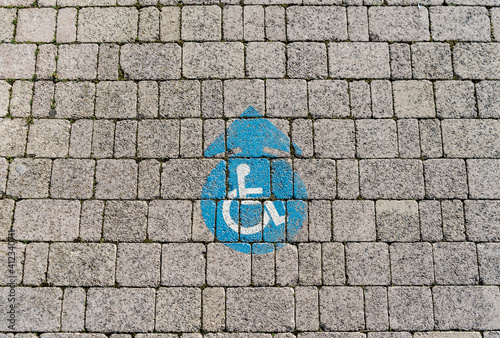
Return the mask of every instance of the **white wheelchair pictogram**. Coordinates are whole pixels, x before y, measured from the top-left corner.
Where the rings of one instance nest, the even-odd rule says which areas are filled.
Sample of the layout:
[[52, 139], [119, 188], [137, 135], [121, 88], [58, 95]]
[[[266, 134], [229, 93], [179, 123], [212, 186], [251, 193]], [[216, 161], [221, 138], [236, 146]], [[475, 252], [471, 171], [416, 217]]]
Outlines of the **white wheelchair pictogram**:
[[[245, 182], [245, 177], [250, 174], [250, 167], [246, 164], [240, 164], [236, 168], [238, 188], [231, 191], [228, 195], [229, 200], [224, 200], [223, 205], [222, 213], [225, 223], [234, 231], [243, 235], [250, 235], [255, 234], [263, 230], [268, 225], [270, 220], [272, 219], [275, 225], [278, 226], [285, 223], [286, 220], [286, 216], [280, 216], [272, 201], [264, 201], [264, 215], [263, 220], [252, 226], [244, 227], [239, 227], [237, 222], [233, 220], [230, 214], [230, 210], [231, 204], [237, 195], [241, 199], [245, 199], [249, 195], [253, 195], [262, 194], [263, 191], [261, 187], [255, 188], [247, 188]], [[244, 200], [240, 202], [243, 205], [260, 205], [260, 201], [250, 200]]]

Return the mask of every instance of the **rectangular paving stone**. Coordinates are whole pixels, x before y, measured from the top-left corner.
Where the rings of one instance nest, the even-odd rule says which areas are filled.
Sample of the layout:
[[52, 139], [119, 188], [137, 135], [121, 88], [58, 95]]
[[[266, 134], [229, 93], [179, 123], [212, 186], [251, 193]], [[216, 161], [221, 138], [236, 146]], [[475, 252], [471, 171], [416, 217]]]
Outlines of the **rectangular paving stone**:
[[371, 107], [371, 95], [370, 84], [365, 81], [353, 81], [349, 83], [349, 91], [350, 97], [351, 113], [353, 118], [368, 118], [372, 116]]
[[94, 116], [94, 108], [95, 86], [92, 82], [76, 82], [72, 81], [70, 82], [57, 82], [55, 89], [55, 115], [59, 118], [81, 118]]
[[0, 25], [0, 41], [5, 42], [9, 42], [13, 39], [15, 26], [13, 22], [16, 18], [16, 8], [0, 8], [0, 15], [2, 18]]
[[430, 243], [393, 243], [390, 247], [391, 272], [392, 284], [397, 285], [430, 285], [434, 282], [433, 259], [433, 251]]
[[[389, 330], [388, 300], [387, 293], [387, 288], [383, 287], [364, 287], [365, 310], [365, 314], [366, 328], [369, 330]], [[379, 338], [385, 338], [384, 336]], [[392, 337], [386, 337], [389, 338], [394, 338]]]
[[202, 326], [205, 331], [210, 332], [217, 332], [221, 331], [225, 329], [225, 318], [226, 314], [225, 309], [225, 289], [221, 287], [212, 288], [209, 287], [202, 290]]
[[398, 80], [403, 79], [411, 79], [412, 77], [411, 58], [410, 45], [405, 43], [393, 43], [389, 45], [390, 52], [390, 56], [391, 78]]
[[179, 136], [180, 130], [179, 121], [173, 120], [153, 120], [147, 119], [139, 122], [138, 131], [137, 155], [140, 157], [151, 158], [168, 158], [177, 157], [179, 153]]
[[322, 275], [323, 285], [345, 285], [345, 264], [344, 249], [344, 245], [340, 243], [322, 243]]
[[212, 243], [207, 245], [207, 284], [211, 286], [248, 286], [251, 282], [251, 256], [234, 250], [221, 243]]
[[49, 244], [47, 243], [29, 243], [26, 247], [24, 266], [23, 284], [30, 285], [39, 285], [44, 282], [45, 282], [48, 262]]
[[31, 105], [32, 117], [48, 117], [53, 115], [52, 104], [53, 104], [55, 84], [51, 81], [38, 81], [34, 83], [33, 99]]
[[200, 243], [171, 243], [162, 245], [162, 285], [171, 286], [200, 286], [205, 283], [206, 249], [204, 245]]
[[15, 213], [14, 229], [16, 233], [16, 238], [20, 240], [39, 241], [70, 241], [74, 240], [78, 237], [78, 233], [80, 210], [80, 202], [76, 201], [58, 200], [28, 200], [17, 201]]
[[441, 208], [441, 204], [439, 201], [429, 200], [423, 200], [419, 202], [419, 207], [420, 225], [421, 237], [423, 241], [434, 242], [440, 242], [443, 238], [442, 219]]
[[0, 197], [4, 196], [6, 191], [7, 177], [8, 170], [9, 164], [6, 158], [0, 158]]
[[347, 284], [352, 285], [389, 285], [390, 283], [389, 248], [387, 244], [378, 242], [380, 243], [346, 243], [346, 266]]
[[94, 120], [93, 122], [92, 137], [91, 156], [97, 158], [109, 158], [113, 156], [114, 139], [115, 131], [115, 124], [113, 120], [103, 120]]
[[80, 10], [78, 16], [78, 41], [83, 42], [132, 42], [137, 36], [138, 13], [137, 9], [130, 7], [117, 7], [113, 8], [97, 7], [89, 7]]
[[108, 243], [54, 243], [50, 245], [49, 260], [49, 265], [47, 275], [47, 282], [59, 286], [113, 286], [115, 281], [115, 275], [116, 245]]
[[97, 200], [88, 200], [82, 202], [82, 209], [80, 221], [80, 233], [79, 237], [84, 241], [91, 241], [96, 242], [100, 240], [102, 235], [103, 216], [104, 208], [104, 202]]
[[154, 329], [155, 307], [155, 290], [151, 288], [90, 288], [87, 297], [86, 321], [85, 328], [91, 332], [149, 332]]
[[345, 81], [316, 80], [308, 82], [309, 110], [312, 117], [347, 117], [350, 115], [349, 102], [348, 83]]
[[219, 41], [221, 38], [221, 8], [217, 6], [187, 6], [182, 9], [182, 16], [181, 20], [182, 24], [181, 29], [181, 39], [187, 41]]
[[[4, 258], [5, 263], [0, 269], [0, 282], [2, 285], [9, 286], [19, 284], [27, 284], [22, 281], [23, 277], [23, 266], [25, 263], [25, 253], [26, 245], [23, 243], [17, 243], [12, 240], [13, 235], [9, 235], [10, 238], [5, 242], [0, 242], [0, 255]], [[8, 310], [8, 305], [7, 306], [5, 312], [9, 311]], [[6, 300], [4, 304], [8, 304]], [[6, 315], [6, 317], [10, 315]]]
[[500, 43], [458, 43], [453, 49], [454, 70], [457, 77], [463, 79], [478, 79], [482, 80], [487, 79], [500, 79], [500, 62], [498, 61], [500, 58]]
[[[53, 287], [35, 288], [27, 287], [16, 287], [16, 313], [18, 314], [15, 325], [15, 332], [29, 332], [31, 331], [52, 332], [60, 330], [61, 307], [62, 299], [62, 289]], [[7, 301], [10, 290], [10, 287], [0, 287], [0, 298]], [[8, 328], [9, 322], [3, 319], [0, 323], [0, 330], [6, 332], [11, 332], [12, 330]]]
[[236, 6], [230, 5], [224, 7], [222, 12], [223, 22], [223, 36], [224, 40], [229, 41], [238, 41], [243, 40], [243, 33], [244, 35], [243, 26], [243, 6]]
[[387, 119], [379, 120], [362, 119], [360, 120], [356, 120], [356, 154], [358, 158], [393, 158], [398, 156], [397, 134], [396, 121]]
[[320, 326], [325, 330], [330, 331], [347, 331], [362, 330], [365, 326], [363, 296], [363, 292], [362, 288], [356, 287], [322, 287], [319, 293]]
[[144, 160], [139, 163], [138, 184], [138, 199], [145, 199], [149, 200], [159, 198], [160, 196], [160, 162], [156, 160]]
[[98, 118], [135, 118], [137, 114], [136, 106], [137, 104], [137, 84], [132, 81], [102, 81], [97, 84], [97, 89], [95, 111], [95, 116]]
[[52, 79], [56, 71], [57, 46], [50, 44], [39, 45], [36, 66], [36, 71], [37, 79]]
[[356, 79], [371, 78], [388, 78], [390, 75], [388, 44], [384, 43], [353, 42], [353, 43], [346, 42], [344, 43], [331, 43], [328, 48], [329, 56], [329, 75], [334, 78], [352, 78]]
[[165, 43], [167, 44], [151, 43], [149, 44], [126, 44], [121, 47], [120, 64], [127, 79], [140, 80], [155, 80], [178, 79], [181, 75], [181, 48], [176, 44]]
[[478, 261], [480, 277], [480, 283], [489, 284], [498, 284], [500, 279], [500, 244], [496, 243], [484, 243], [480, 244], [477, 244]]
[[315, 153], [318, 158], [355, 158], [355, 127], [352, 120], [340, 119], [319, 119], [314, 122], [314, 137]]
[[123, 120], [121, 121], [117, 121], [116, 126], [115, 133], [114, 156], [116, 158], [120, 158], [135, 157], [136, 153], [137, 122], [132, 120]]
[[438, 41], [445, 41], [449, 40], [460, 41], [491, 41], [490, 28], [490, 22], [487, 9], [483, 7], [457, 7], [438, 6], [430, 8], [431, 29], [433, 40]]
[[363, 333], [347, 332], [307, 332], [303, 333], [299, 333], [298, 336], [300, 338], [364, 338], [367, 336]]
[[267, 116], [274, 117], [303, 117], [307, 116], [307, 84], [305, 80], [293, 79], [271, 79], [266, 81], [266, 102]]
[[332, 232], [332, 226], [331, 205], [330, 201], [314, 200], [309, 202], [308, 211], [309, 209], [309, 240], [316, 242], [327, 242], [331, 240]]
[[452, 285], [464, 285], [477, 284], [479, 280], [478, 271], [476, 247], [474, 243], [467, 242], [465, 243], [437, 243], [433, 244], [436, 284]]
[[101, 199], [134, 199], [137, 194], [137, 163], [133, 160], [102, 159], [97, 161], [97, 164], [95, 178], [96, 182], [95, 191], [95, 197]]
[[[476, 99], [474, 93], [474, 84], [470, 81], [438, 81], [434, 83], [437, 116], [444, 118], [473, 118], [477, 116]], [[479, 99], [477, 103], [481, 102]]]
[[[498, 287], [494, 286], [435, 286], [433, 290], [434, 310], [437, 330], [497, 330], [500, 326], [500, 310], [497, 305], [500, 297]], [[474, 303], [474, 309], [469, 305]]]
[[496, 242], [500, 241], [500, 202], [496, 201], [473, 201], [469, 200], [465, 202], [465, 216], [467, 224], [467, 233], [469, 240], [479, 242], [488, 242], [486, 241]]
[[161, 248], [160, 244], [152, 243], [119, 243], [118, 248], [116, 262], [116, 283], [121, 286], [144, 287], [157, 287], [160, 283], [160, 262]]
[[318, 292], [317, 287], [296, 287], [295, 290], [295, 307], [296, 329], [303, 331], [315, 331], [319, 329]]
[[287, 75], [291, 78], [320, 79], [326, 78], [328, 74], [326, 45], [324, 43], [306, 42], [295, 42], [287, 45]]
[[337, 160], [337, 197], [340, 199], [356, 199], [359, 195], [359, 177], [358, 160], [348, 160]]
[[440, 120], [436, 119], [419, 119], [420, 140], [421, 152], [423, 158], [443, 157], [443, 146]]
[[434, 328], [433, 305], [433, 300], [430, 288], [426, 287], [388, 287], [389, 318], [391, 330], [406, 330], [410, 331], [425, 330], [431, 330]]
[[160, 34], [160, 18], [159, 16], [160, 12], [158, 8], [152, 7], [145, 7], [140, 9], [139, 14], [139, 20], [138, 39], [142, 41], [152, 41], [159, 40]]
[[6, 241], [8, 237], [8, 231], [10, 230], [12, 223], [12, 219], [14, 212], [14, 204], [15, 204], [14, 200], [8, 199], [0, 199], [0, 240]]
[[191, 236], [191, 225], [192, 205], [191, 201], [165, 201], [157, 200], [151, 202], [149, 205], [148, 222], [148, 238], [153, 241], [172, 242], [186, 242], [190, 240]]
[[21, 81], [17, 80], [19, 81], [15, 81], [11, 88], [10, 110], [10, 114], [14, 117], [26, 117], [30, 115], [31, 111], [31, 101], [33, 94], [33, 83], [30, 81]]
[[298, 253], [299, 283], [301, 285], [322, 285], [321, 252], [321, 243], [302, 243], [298, 245]]
[[467, 198], [467, 183], [465, 161], [458, 159], [430, 159], [425, 161], [424, 162], [424, 173], [425, 179], [426, 197], [430, 199], [439, 198], [449, 198], [447, 199], [458, 198], [463, 199]]
[[406, 242], [418, 241], [420, 238], [418, 207], [416, 201], [409, 201], [379, 200], [376, 204], [377, 234], [378, 239], [387, 242], [393, 242], [397, 241]]
[[[295, 327], [293, 289], [289, 288], [231, 288], [226, 290], [226, 323], [228, 331], [265, 332], [284, 332], [291, 331]], [[266, 315], [262, 316], [260, 313], [261, 309], [266, 309]]]
[[420, 43], [416, 43], [411, 45], [413, 72], [413, 79], [453, 79], [453, 74], [450, 45], [447, 43], [430, 43], [422, 42]]
[[279, 41], [283, 41], [286, 39], [286, 35], [285, 31], [286, 29], [285, 14], [285, 9], [280, 6], [266, 6], [265, 9], [265, 24], [266, 28], [265, 30], [266, 38], [270, 40]]
[[160, 37], [161, 41], [165, 41], [170, 42], [176, 41], [180, 39], [180, 8], [175, 6], [166, 6], [161, 8], [160, 19]]
[[397, 121], [397, 124], [399, 153], [400, 158], [420, 158], [421, 154], [420, 149], [419, 128], [417, 119], [401, 119]]
[[348, 25], [349, 41], [369, 41], [368, 28], [368, 18], [367, 11], [366, 7], [356, 7], [347, 7]]
[[376, 237], [375, 222], [375, 211], [373, 201], [354, 201], [348, 200], [344, 201], [338, 200], [333, 202], [333, 239], [340, 242], [351, 241], [374, 241]]
[[36, 45], [32, 44], [11, 44], [5, 43], [0, 45], [0, 78], [5, 79], [30, 79], [35, 73], [35, 57]]
[[[201, 91], [201, 112], [202, 116], [207, 118], [214, 117], [221, 117], [223, 114], [223, 86], [222, 81], [218, 80], [208, 80], [202, 82]], [[208, 121], [205, 121], [206, 124]]]
[[[308, 192], [309, 199], [332, 199], [336, 196], [335, 161], [330, 159], [299, 159], [294, 161], [294, 168], [302, 178]], [[299, 195], [297, 191], [295, 195]]]
[[360, 160], [360, 180], [361, 196], [365, 198], [384, 198], [405, 199], [413, 198], [422, 199], [424, 195], [423, 183], [424, 183], [422, 162], [418, 160], [402, 159], [381, 159], [377, 160]]
[[463, 205], [462, 201], [458, 200], [443, 200], [441, 204], [442, 215], [443, 225], [443, 236], [445, 240], [450, 241], [464, 241], [465, 239], [464, 214], [463, 209]]
[[192, 159], [180, 160], [172, 159], [163, 164], [161, 194], [164, 199], [175, 199], [179, 198], [184, 199], [195, 199], [200, 197], [200, 193], [205, 179], [218, 162], [217, 160], [209, 159]]
[[265, 83], [261, 80], [228, 80], [224, 82], [223, 90], [224, 94], [224, 116], [229, 117], [238, 117], [244, 112], [247, 107], [251, 105], [258, 111], [264, 114], [265, 110]]
[[51, 42], [54, 37], [56, 22], [56, 17], [57, 11], [51, 8], [40, 8], [36, 9], [26, 8], [24, 9], [20, 9], [18, 13], [18, 21], [16, 27], [16, 41], [21, 42]]
[[377, 7], [375, 6], [368, 9], [369, 21], [370, 39], [373, 41], [422, 41], [429, 40], [429, 25], [428, 12], [426, 7], [407, 6], [408, 7]]
[[103, 238], [108, 241], [142, 242], [147, 238], [146, 234], [147, 226], [147, 216], [148, 206], [145, 201], [108, 201], [105, 208], [103, 230]]
[[394, 109], [397, 118], [418, 118], [435, 117], [435, 108], [432, 82], [424, 80], [422, 81], [409, 80], [409, 81], [393, 81], [394, 101]]
[[264, 8], [261, 6], [243, 6], [243, 33], [245, 41], [263, 41], [265, 36], [264, 19]]
[[65, 288], [64, 291], [61, 319], [61, 329], [64, 331], [71, 331], [75, 332], [84, 330], [85, 320], [85, 311], [86, 293], [85, 289], [81, 288]]
[[90, 157], [92, 148], [92, 142], [93, 124], [92, 120], [81, 119], [76, 121], [72, 124], [71, 129], [70, 143], [69, 150], [69, 156], [75, 158], [81, 158]]
[[282, 286], [293, 286], [297, 284], [298, 278], [298, 253], [297, 246], [286, 244], [282, 249], [281, 249], [276, 252], [276, 284]]
[[[98, 67], [98, 80], [117, 80], [119, 76], [119, 69], [120, 47], [118, 44], [107, 43], [99, 44]], [[126, 56], [125, 52], [123, 58]]]
[[373, 117], [376, 118], [391, 118], [393, 115], [393, 109], [392, 88], [390, 80], [375, 80], [371, 82], [372, 111]]
[[153, 81], [140, 81], [138, 85], [138, 99], [137, 110], [139, 118], [154, 118], [158, 116], [158, 86], [157, 82]]
[[275, 284], [275, 254], [274, 250], [268, 253], [262, 254], [256, 254], [252, 255], [251, 261], [252, 267], [251, 266], [252, 272], [252, 285], [257, 286], [271, 286]]
[[453, 337], [460, 338], [479, 338], [481, 337], [479, 332], [460, 332], [454, 331], [450, 332], [446, 332], [440, 331], [442, 332], [416, 332], [413, 337], [420, 338], [449, 338]]
[[200, 43], [190, 42], [183, 45], [183, 75], [187, 78], [241, 78], [244, 74], [244, 53], [243, 44], [239, 42], [214, 42]]
[[332, 41], [346, 40], [348, 36], [347, 29], [347, 23], [346, 10], [341, 7], [337, 7], [333, 6], [329, 7], [299, 6], [292, 6], [286, 9], [287, 25], [287, 37], [289, 41], [299, 41], [303, 40], [310, 41], [323, 41], [327, 40]]
[[97, 66], [98, 44], [64, 44], [59, 47], [58, 52], [57, 75], [59, 79], [95, 79], [97, 75]]
[[500, 187], [498, 183], [500, 180], [500, 160], [490, 159], [492, 160], [484, 160], [478, 159], [476, 160], [467, 160], [467, 168], [468, 182], [470, 198], [477, 199], [494, 199], [500, 197]]
[[95, 161], [91, 160], [67, 159], [59, 159], [54, 161], [52, 169], [52, 175], [50, 191], [52, 198], [75, 199], [88, 199], [92, 197], [93, 193], [94, 170], [95, 166]]
[[160, 288], [157, 293], [156, 304], [156, 316], [150, 315], [151, 320], [155, 319], [155, 331], [160, 332], [195, 332], [199, 330], [201, 326], [201, 290], [197, 288]]
[[47, 198], [52, 166], [52, 161], [47, 159], [17, 158], [10, 163], [9, 178], [7, 184], [6, 195], [16, 198]]
[[452, 119], [442, 120], [443, 139], [444, 153], [447, 157], [456, 158], [464, 157], [471, 158], [476, 158], [489, 157], [494, 158], [500, 156], [500, 144], [496, 141], [500, 136], [500, 121], [496, 120]]
[[62, 43], [73, 42], [76, 40], [76, 35], [77, 29], [76, 22], [77, 12], [76, 8], [60, 8], [57, 13], [57, 19], [56, 40], [58, 43]]
[[[482, 81], [476, 84], [477, 102], [479, 113], [479, 117], [484, 118], [495, 118], [499, 117], [500, 105], [500, 89], [499, 85], [497, 81]], [[11, 100], [11, 112], [12, 110], [12, 98]]]
[[200, 117], [200, 97], [201, 95], [200, 82], [193, 80], [181, 80], [179, 81], [174, 81], [162, 82], [160, 85], [160, 116], [165, 117]]

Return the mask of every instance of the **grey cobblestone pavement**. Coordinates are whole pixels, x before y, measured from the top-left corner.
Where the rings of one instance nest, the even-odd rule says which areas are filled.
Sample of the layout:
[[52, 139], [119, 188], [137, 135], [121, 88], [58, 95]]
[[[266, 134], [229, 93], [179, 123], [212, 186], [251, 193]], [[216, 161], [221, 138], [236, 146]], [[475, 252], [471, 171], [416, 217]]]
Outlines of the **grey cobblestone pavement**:
[[[500, 0], [183, 0], [0, 0], [0, 338], [290, 338], [500, 338]], [[254, 245], [249, 254], [221, 240], [221, 215], [213, 216], [212, 233], [205, 211], [204, 182], [218, 164], [234, 160], [226, 132], [251, 105], [292, 141], [289, 153], [280, 153], [281, 162], [271, 162], [272, 176], [283, 162], [304, 180], [306, 217], [299, 233], [276, 240]], [[222, 133], [228, 150], [211, 157], [206, 152]], [[299, 190], [294, 177], [293, 190], [286, 199], [291, 209]], [[235, 240], [240, 248], [250, 248], [243, 235]], [[257, 248], [272, 248], [266, 253], [256, 253]]]

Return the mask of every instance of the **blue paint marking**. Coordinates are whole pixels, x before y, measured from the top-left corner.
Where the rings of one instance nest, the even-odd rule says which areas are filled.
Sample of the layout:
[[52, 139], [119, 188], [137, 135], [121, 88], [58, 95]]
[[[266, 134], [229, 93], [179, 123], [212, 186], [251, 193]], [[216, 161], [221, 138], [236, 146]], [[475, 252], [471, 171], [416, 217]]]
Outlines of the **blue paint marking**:
[[290, 157], [291, 147], [296, 155], [302, 153], [299, 147], [291, 143], [289, 138], [253, 108], [249, 106], [241, 116], [205, 150], [205, 156], [210, 157], [224, 153], [228, 154], [228, 160], [221, 160], [206, 179], [201, 195], [201, 210], [206, 226], [216, 237], [218, 241], [239, 252], [258, 254], [268, 253], [283, 247], [285, 242], [290, 241], [299, 233], [307, 216], [307, 191], [301, 178], [292, 168], [288, 160], [279, 157]]

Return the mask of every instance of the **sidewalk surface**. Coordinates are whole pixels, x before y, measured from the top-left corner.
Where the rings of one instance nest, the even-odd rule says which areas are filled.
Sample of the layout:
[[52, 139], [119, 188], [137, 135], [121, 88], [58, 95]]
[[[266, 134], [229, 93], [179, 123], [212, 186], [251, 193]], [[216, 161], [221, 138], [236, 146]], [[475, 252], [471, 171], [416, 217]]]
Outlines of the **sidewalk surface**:
[[37, 0], [0, 0], [0, 338], [203, 338], [500, 338], [500, 0], [183, 0]]

